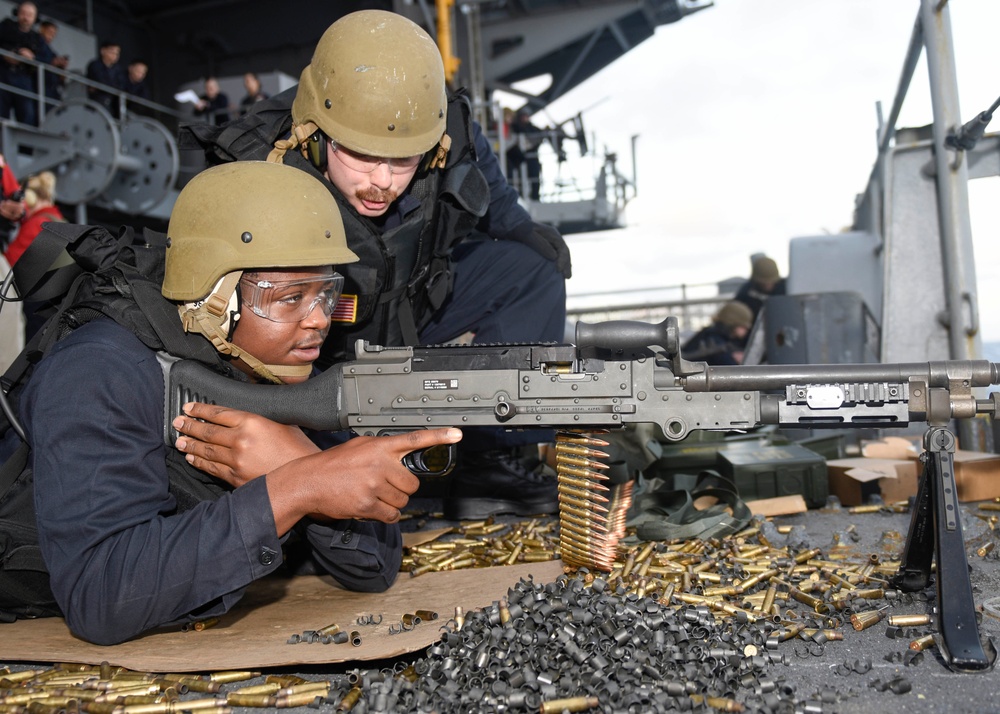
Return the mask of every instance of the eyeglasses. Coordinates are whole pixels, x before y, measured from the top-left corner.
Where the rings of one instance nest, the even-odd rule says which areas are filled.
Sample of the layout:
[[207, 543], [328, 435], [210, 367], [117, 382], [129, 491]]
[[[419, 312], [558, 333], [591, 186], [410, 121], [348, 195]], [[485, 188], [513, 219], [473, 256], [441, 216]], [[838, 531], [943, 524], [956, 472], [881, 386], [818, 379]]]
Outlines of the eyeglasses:
[[391, 174], [403, 174], [416, 170], [424, 155], [418, 155], [400, 158], [380, 158], [356, 153], [341, 146], [333, 145], [333, 151], [344, 166], [353, 171], [366, 174], [372, 173], [382, 164], [387, 165]]
[[274, 322], [283, 323], [299, 322], [306, 319], [318, 305], [326, 317], [331, 316], [343, 289], [344, 277], [336, 273], [326, 275], [305, 277], [300, 279], [283, 281], [254, 280], [246, 277], [240, 279], [242, 300], [256, 315]]

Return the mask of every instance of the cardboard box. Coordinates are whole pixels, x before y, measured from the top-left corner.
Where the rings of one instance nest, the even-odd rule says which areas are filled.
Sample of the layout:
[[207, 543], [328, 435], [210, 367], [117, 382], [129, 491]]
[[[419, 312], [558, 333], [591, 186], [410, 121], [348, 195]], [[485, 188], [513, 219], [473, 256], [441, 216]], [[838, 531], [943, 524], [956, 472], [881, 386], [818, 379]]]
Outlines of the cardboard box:
[[859, 457], [827, 461], [829, 487], [830, 493], [837, 496], [843, 505], [848, 506], [863, 505], [870, 495], [878, 494], [886, 504], [904, 500], [916, 494], [920, 463], [913, 459], [891, 459]]
[[[871, 494], [879, 492], [886, 503], [903, 500], [915, 495], [922, 464], [914, 457], [901, 459], [879, 458], [852, 458], [827, 461], [830, 492], [840, 498], [842, 504], [847, 506], [860, 505]], [[959, 501], [966, 502], [989, 500], [1000, 496], [1000, 455], [960, 450], [955, 453], [955, 475]]]
[[956, 482], [959, 500], [963, 502], [987, 500], [1000, 497], [1000, 456], [995, 454], [958, 450], [955, 455], [955, 470]]

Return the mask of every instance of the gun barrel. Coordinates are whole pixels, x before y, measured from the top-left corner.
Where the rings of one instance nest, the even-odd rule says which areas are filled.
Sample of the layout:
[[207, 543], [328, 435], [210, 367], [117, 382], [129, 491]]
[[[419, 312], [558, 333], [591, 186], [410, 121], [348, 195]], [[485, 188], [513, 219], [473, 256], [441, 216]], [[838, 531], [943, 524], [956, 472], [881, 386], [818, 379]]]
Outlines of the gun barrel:
[[948, 387], [956, 380], [968, 381], [967, 387], [984, 387], [1000, 383], [1000, 365], [983, 360], [936, 361], [921, 363], [857, 364], [791, 365], [710, 366], [700, 372], [682, 376], [679, 380], [685, 391], [696, 392], [754, 390], [780, 390], [791, 384], [828, 384], [845, 382], [890, 383], [906, 383], [915, 378], [926, 381], [929, 387]]

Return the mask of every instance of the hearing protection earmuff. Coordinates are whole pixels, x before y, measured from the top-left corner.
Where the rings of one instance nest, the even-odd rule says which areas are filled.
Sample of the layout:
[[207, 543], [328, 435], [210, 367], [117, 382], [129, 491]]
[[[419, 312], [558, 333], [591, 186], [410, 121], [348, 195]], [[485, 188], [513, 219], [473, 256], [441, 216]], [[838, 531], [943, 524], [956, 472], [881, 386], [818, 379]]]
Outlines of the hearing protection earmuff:
[[306, 150], [309, 160], [315, 168], [321, 172], [325, 172], [327, 165], [327, 139], [325, 135], [321, 130], [318, 130], [307, 138], [306, 146]]

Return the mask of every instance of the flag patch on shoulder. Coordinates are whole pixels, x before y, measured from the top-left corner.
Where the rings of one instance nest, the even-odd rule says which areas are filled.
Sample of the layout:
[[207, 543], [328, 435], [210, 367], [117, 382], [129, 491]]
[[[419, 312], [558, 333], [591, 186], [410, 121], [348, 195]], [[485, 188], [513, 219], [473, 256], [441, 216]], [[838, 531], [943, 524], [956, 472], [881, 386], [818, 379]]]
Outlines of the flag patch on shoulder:
[[357, 318], [358, 299], [358, 295], [342, 294], [339, 299], [330, 317], [332, 322], [349, 323], [355, 323]]

